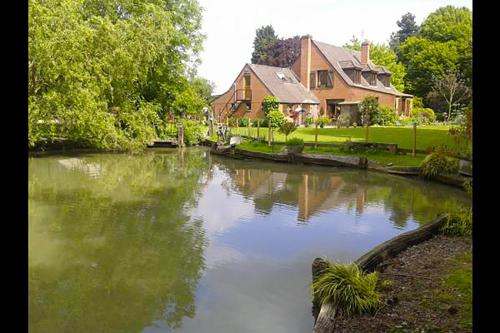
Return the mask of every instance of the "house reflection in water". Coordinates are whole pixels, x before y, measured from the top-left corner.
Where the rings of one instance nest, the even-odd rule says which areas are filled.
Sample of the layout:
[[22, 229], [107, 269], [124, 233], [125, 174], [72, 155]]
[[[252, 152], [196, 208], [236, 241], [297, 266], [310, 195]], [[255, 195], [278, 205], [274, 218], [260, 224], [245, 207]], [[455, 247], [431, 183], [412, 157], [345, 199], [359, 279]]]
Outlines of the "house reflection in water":
[[231, 176], [235, 189], [247, 197], [253, 199], [256, 209], [269, 214], [274, 204], [284, 204], [298, 207], [298, 221], [307, 222], [314, 215], [340, 206], [355, 207], [358, 214], [363, 212], [366, 196], [366, 190], [363, 186], [353, 185], [347, 186], [341, 176], [334, 175], [299, 173], [289, 173], [277, 172], [267, 169], [234, 169]]

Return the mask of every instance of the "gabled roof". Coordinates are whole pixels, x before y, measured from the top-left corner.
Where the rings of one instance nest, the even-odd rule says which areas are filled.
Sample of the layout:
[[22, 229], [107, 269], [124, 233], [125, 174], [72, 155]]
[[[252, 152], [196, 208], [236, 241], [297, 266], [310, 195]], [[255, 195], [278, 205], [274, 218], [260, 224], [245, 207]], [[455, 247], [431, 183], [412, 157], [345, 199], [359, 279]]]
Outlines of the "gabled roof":
[[348, 85], [381, 92], [388, 93], [400, 96], [410, 96], [412, 95], [405, 94], [397, 90], [392, 84], [388, 87], [384, 86], [378, 79], [376, 81], [377, 85], [370, 85], [366, 79], [362, 76], [359, 84], [354, 83], [348, 75], [344, 71], [344, 69], [352, 68], [361, 69], [363, 72], [368, 71], [384, 75], [391, 74], [390, 71], [380, 66], [376, 66], [370, 59], [366, 65], [361, 63], [361, 56], [360, 52], [312, 40], [313, 42], [326, 59], [345, 81]]
[[295, 74], [291, 69], [264, 65], [252, 64], [247, 64], [247, 65], [270, 91], [275, 96], [279, 99], [280, 103], [309, 104], [319, 104], [319, 101], [316, 96], [305, 88], [299, 81]]

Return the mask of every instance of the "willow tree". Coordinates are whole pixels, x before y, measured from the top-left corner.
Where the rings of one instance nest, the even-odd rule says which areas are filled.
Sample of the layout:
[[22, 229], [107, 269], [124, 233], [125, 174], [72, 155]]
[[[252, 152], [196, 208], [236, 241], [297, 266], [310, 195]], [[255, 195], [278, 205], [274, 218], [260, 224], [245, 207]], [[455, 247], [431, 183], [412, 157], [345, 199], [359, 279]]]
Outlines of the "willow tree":
[[[169, 1], [149, 0], [139, 2], [131, 0], [30, 0], [29, 5], [29, 77], [28, 96], [29, 142], [32, 146], [44, 138], [65, 137], [96, 148], [115, 149], [142, 147], [155, 137], [155, 128], [160, 125], [166, 112], [176, 112], [171, 108], [176, 99], [185, 97], [195, 73], [203, 38], [201, 32], [201, 9], [195, 0], [173, 0]], [[197, 105], [195, 100], [190, 110], [195, 113]]]

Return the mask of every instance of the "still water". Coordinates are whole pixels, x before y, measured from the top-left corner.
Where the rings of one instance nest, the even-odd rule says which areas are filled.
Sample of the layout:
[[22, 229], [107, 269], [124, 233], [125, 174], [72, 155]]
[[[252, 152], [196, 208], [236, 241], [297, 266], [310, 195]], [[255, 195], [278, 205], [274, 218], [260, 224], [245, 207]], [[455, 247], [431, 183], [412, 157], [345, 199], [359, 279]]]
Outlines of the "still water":
[[382, 174], [324, 167], [298, 166], [257, 161], [237, 161], [211, 155], [203, 147], [190, 149], [150, 151], [139, 155], [112, 154], [57, 155], [29, 158], [29, 332], [218, 332], [288, 332], [310, 332], [313, 324], [310, 293], [311, 263], [315, 257], [324, 256], [334, 261], [351, 262], [379, 243], [428, 222], [447, 207], [468, 206], [470, 202], [462, 191], [442, 185]]

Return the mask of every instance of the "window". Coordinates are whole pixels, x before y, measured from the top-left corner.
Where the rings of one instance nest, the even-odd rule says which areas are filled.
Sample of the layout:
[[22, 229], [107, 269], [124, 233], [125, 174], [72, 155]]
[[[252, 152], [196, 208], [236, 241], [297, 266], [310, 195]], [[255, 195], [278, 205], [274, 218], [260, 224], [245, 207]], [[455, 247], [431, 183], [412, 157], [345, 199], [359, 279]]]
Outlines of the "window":
[[359, 84], [361, 80], [361, 71], [357, 70], [355, 70], [354, 77], [354, 83]]
[[318, 87], [333, 87], [332, 77], [330, 72], [325, 70], [321, 70], [323, 71], [318, 71]]
[[310, 88], [312, 89], [316, 88], [316, 72], [311, 72], [310, 75]]
[[376, 79], [376, 75], [375, 73], [371, 73], [370, 78], [370, 85], [375, 85], [373, 86], [377, 85]]
[[250, 86], [251, 81], [251, 77], [250, 73], [245, 73], [244, 77], [245, 79], [245, 88], [249, 88]]

